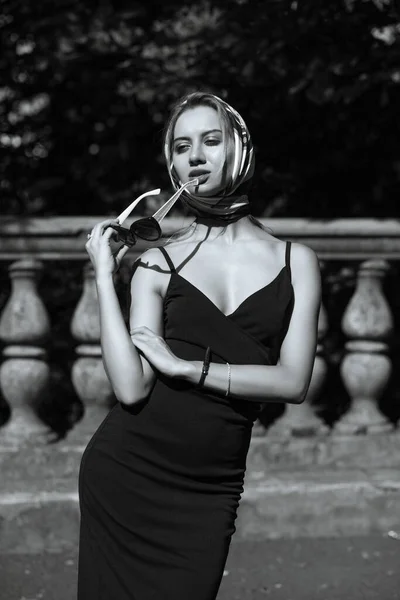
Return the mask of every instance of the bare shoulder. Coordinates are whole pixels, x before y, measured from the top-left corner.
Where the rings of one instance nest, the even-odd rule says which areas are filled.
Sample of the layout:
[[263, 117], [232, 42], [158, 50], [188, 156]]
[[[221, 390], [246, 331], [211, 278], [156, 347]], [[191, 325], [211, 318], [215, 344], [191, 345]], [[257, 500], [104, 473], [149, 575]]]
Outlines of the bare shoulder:
[[320, 270], [318, 257], [313, 249], [303, 244], [295, 242], [292, 242], [291, 247], [291, 266], [292, 276], [294, 281], [307, 279], [307, 281], [315, 279], [316, 284], [320, 277]]
[[314, 250], [308, 246], [297, 242], [291, 242], [291, 255], [292, 259], [299, 263], [310, 263], [315, 264], [315, 262], [318, 262], [318, 258]]
[[161, 270], [166, 264], [165, 259], [163, 255], [158, 248], [154, 247], [146, 250], [136, 259], [133, 266], [135, 273], [139, 273], [145, 271], [151, 271], [156, 272]]
[[153, 247], [146, 250], [141, 254], [137, 260], [142, 264], [155, 265], [162, 265], [166, 262], [161, 252], [158, 247]]
[[133, 274], [131, 280], [131, 290], [133, 291], [146, 289], [148, 291], [152, 290], [160, 293], [165, 277], [165, 275], [170, 273], [170, 270], [162, 253], [157, 247], [146, 249], [136, 260], [133, 266]]

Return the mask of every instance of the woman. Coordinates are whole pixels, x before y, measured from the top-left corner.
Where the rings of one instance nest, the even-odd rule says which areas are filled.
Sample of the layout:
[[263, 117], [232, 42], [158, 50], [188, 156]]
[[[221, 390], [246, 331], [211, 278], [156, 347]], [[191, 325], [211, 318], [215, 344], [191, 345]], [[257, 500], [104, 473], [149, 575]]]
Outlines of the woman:
[[250, 216], [251, 205], [245, 192], [253, 174], [254, 160], [250, 136], [243, 119], [226, 103], [212, 94], [194, 93], [183, 99], [173, 111], [165, 132], [165, 151], [168, 168], [174, 187], [199, 178], [182, 196], [187, 208], [197, 219], [183, 235], [176, 234], [165, 246], [147, 250], [135, 264], [131, 285], [130, 333], [125, 325], [111, 277], [126, 249], [114, 258], [109, 245], [115, 221], [107, 220], [95, 226], [86, 248], [94, 266], [99, 300], [103, 362], [118, 401], [91, 440], [83, 456], [80, 474], [81, 527], [78, 600], [215, 600], [228, 552], [241, 493], [252, 426], [265, 402], [302, 403], [306, 394], [311, 376], [315, 354], [320, 296], [320, 279], [317, 259], [313, 251], [303, 245], [286, 243], [272, 236]]

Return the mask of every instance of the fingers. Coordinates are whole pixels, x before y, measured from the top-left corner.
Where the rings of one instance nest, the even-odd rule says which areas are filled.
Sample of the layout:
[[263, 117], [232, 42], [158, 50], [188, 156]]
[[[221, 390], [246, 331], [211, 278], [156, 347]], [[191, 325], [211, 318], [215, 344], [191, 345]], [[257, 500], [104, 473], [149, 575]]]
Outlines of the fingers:
[[118, 251], [116, 256], [116, 260], [120, 263], [120, 262], [124, 256], [128, 251], [129, 250], [129, 246], [123, 245]]
[[145, 326], [141, 326], [131, 330], [130, 335], [148, 335], [156, 337], [159, 337], [156, 333], [147, 327]]
[[[121, 245], [114, 253], [115, 259], [119, 266], [124, 256], [128, 251], [131, 248], [120, 241]], [[103, 232], [102, 238], [108, 241], [111, 239], [118, 242], [117, 233], [112, 227], [108, 226], [108, 228]], [[111, 223], [112, 225], [115, 221]]]
[[93, 231], [94, 235], [102, 235], [106, 233], [108, 228], [109, 229], [108, 234], [110, 235], [112, 234], [114, 230], [108, 226], [112, 224], [119, 224], [119, 223], [117, 219], [109, 219], [99, 223], [95, 226]]
[[109, 223], [107, 227], [104, 230], [103, 228], [102, 236], [108, 240], [112, 237], [115, 236], [116, 238], [117, 234], [116, 231], [109, 225], [112, 225], [116, 223], [114, 222], [110, 223]]
[[110, 236], [113, 230], [109, 226], [112, 224], [116, 224], [120, 225], [118, 219], [108, 219], [96, 224], [93, 228], [91, 234], [91, 238], [88, 240], [90, 241], [96, 238], [96, 239], [101, 235], [109, 228], [111, 232]]
[[[113, 237], [117, 235], [112, 225], [120, 225], [119, 219], [108, 219], [96, 224], [91, 231], [90, 236], [85, 245], [86, 250], [92, 260], [101, 260], [100, 256], [106, 256], [106, 260], [114, 260], [114, 273], [115, 271], [115, 266], [118, 269], [124, 256], [128, 251], [130, 247], [123, 244], [119, 247], [112, 244], [110, 242]], [[106, 255], [102, 254], [105, 250]]]
[[135, 328], [131, 330], [131, 335], [134, 335], [146, 333], [146, 332], [148, 329], [148, 328], [144, 326], [140, 326], [140, 327]]

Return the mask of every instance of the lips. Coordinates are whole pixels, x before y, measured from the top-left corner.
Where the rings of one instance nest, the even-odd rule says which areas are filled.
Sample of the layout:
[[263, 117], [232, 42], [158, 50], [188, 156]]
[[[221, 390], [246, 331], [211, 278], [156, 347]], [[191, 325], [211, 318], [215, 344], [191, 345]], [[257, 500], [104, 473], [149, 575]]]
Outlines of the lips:
[[197, 177], [198, 185], [200, 185], [206, 183], [208, 179], [209, 175], [210, 174], [204, 174]]
[[202, 175], [209, 175], [210, 173], [209, 171], [202, 169], [194, 169], [189, 172], [189, 178], [194, 177], [198, 177]]

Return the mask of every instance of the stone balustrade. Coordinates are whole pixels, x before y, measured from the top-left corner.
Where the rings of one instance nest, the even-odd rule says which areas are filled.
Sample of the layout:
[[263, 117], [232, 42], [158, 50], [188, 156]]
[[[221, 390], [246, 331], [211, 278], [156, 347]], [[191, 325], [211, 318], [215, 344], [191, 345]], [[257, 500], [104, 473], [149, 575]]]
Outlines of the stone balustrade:
[[[268, 411], [254, 429], [254, 435], [286, 438], [310, 436], [372, 435], [392, 431], [400, 411], [391, 405], [390, 416], [381, 408], [381, 399], [386, 396], [386, 405], [396, 402], [395, 394], [387, 400], [388, 386], [393, 376], [393, 364], [396, 347], [396, 293], [386, 286], [390, 281], [399, 283], [398, 262], [400, 258], [400, 222], [387, 220], [340, 220], [324, 222], [301, 219], [271, 219], [263, 221], [277, 237], [303, 243], [313, 248], [320, 259], [324, 285], [324, 300], [319, 319], [319, 340], [312, 379], [306, 401], [301, 405], [279, 406], [284, 412], [273, 414]], [[44, 396], [51, 394], [51, 363], [49, 355], [49, 345], [54, 327], [40, 293], [39, 282], [51, 262], [74, 264], [81, 274], [81, 295], [73, 311], [70, 327], [70, 334], [75, 343], [75, 359], [69, 374], [72, 386], [84, 407], [84, 417], [67, 433], [70, 438], [78, 441], [90, 435], [115, 400], [102, 364], [96, 289], [90, 262], [85, 250], [86, 234], [102, 217], [79, 217], [36, 219], [22, 219], [7, 216], [0, 225], [0, 256], [3, 271], [3, 281], [8, 281], [10, 291], [2, 294], [6, 301], [0, 308], [0, 338], [2, 345], [2, 361], [0, 367], [0, 391], [10, 411], [10, 418], [0, 429], [0, 438], [15, 446], [40, 439], [48, 429], [41, 418], [38, 408]], [[330, 421], [322, 418], [326, 397], [332, 398], [336, 394], [347, 398], [347, 408]], [[129, 265], [150, 245], [139, 242], [124, 258], [125, 286], [129, 284]], [[190, 221], [183, 218], [171, 218], [164, 221], [163, 229], [167, 234], [180, 228]], [[337, 368], [339, 384], [333, 395], [330, 385], [330, 371]], [[337, 341], [334, 348], [327, 342], [333, 337]], [[337, 313], [345, 297], [345, 301], [339, 319]]]

